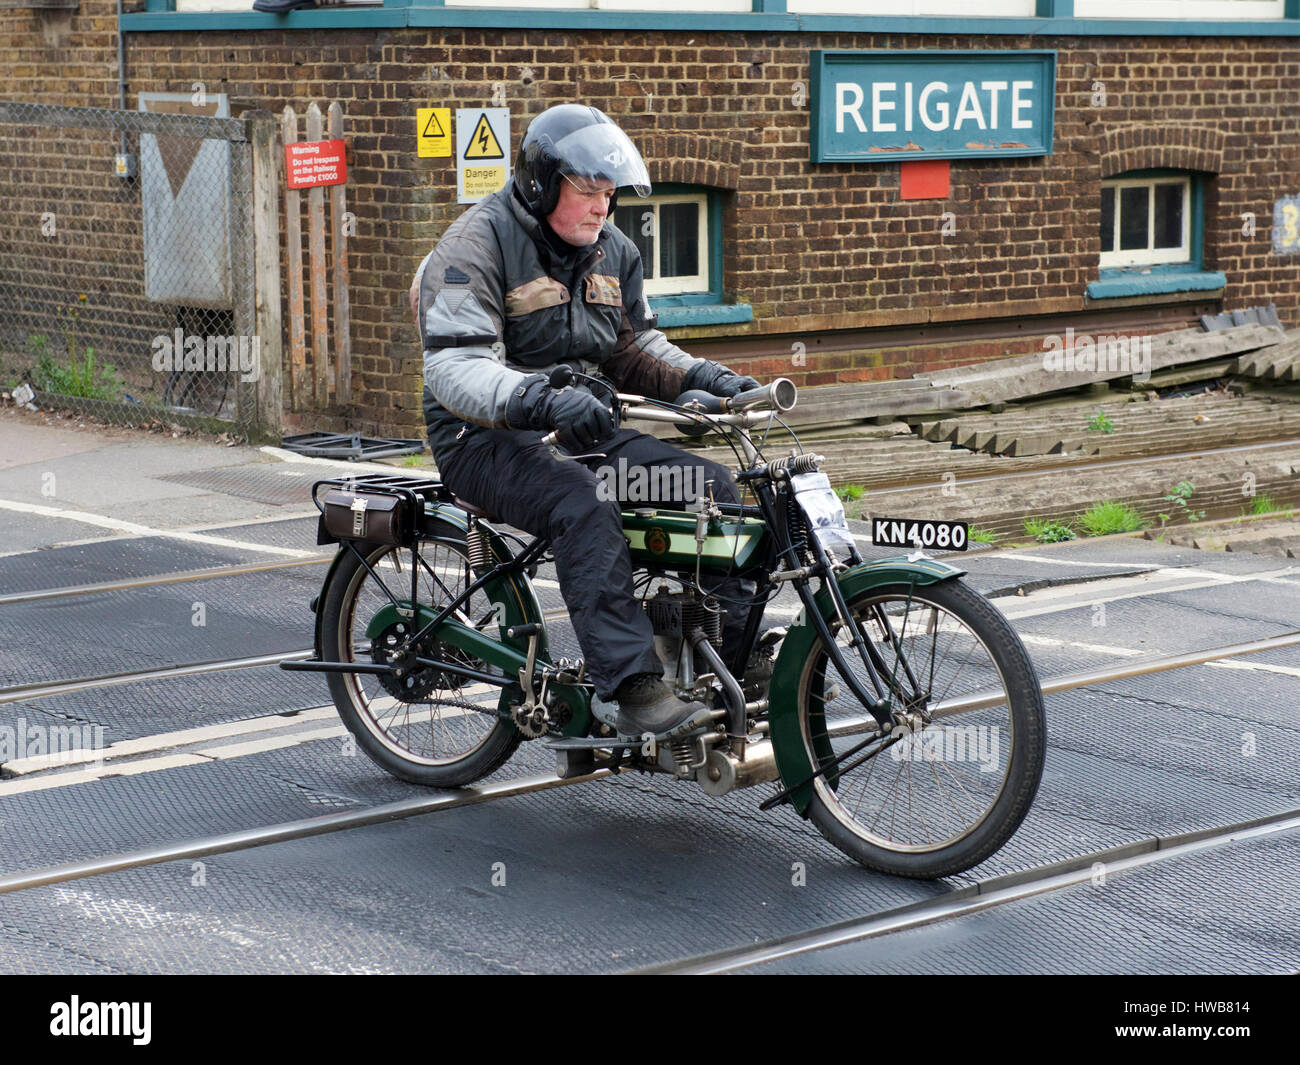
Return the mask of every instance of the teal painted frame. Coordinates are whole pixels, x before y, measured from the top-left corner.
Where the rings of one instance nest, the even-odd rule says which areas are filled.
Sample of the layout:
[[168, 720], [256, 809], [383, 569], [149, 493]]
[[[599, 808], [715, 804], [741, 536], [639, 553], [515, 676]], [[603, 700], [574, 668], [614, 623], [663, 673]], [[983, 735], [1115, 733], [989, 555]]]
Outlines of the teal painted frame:
[[705, 291], [675, 295], [649, 297], [651, 308], [659, 319], [658, 325], [667, 328], [686, 325], [719, 324], [753, 321], [753, 313], [750, 304], [723, 304], [723, 279], [724, 269], [722, 208], [719, 190], [709, 186], [664, 182], [653, 185], [653, 194], [671, 195], [704, 194], [706, 201], [706, 223], [709, 249], [707, 267], [708, 287]]
[[1212, 291], [1226, 286], [1226, 275], [1218, 271], [1204, 271], [1204, 211], [1207, 177], [1203, 172], [1162, 168], [1148, 168], [1111, 175], [1116, 178], [1191, 177], [1189, 252], [1192, 257], [1186, 262], [1133, 267], [1103, 268], [1099, 270], [1098, 279], [1087, 286], [1087, 296], [1092, 299], [1119, 298], [1130, 296], [1181, 291]]
[[[851, 51], [814, 49], [810, 54], [809, 109], [810, 161], [815, 163], [877, 164], [911, 160], [968, 159], [993, 159], [1011, 157], [1045, 157], [1054, 154], [1054, 120], [1055, 110], [1057, 51], [1050, 49], [1027, 49], [1011, 52], [983, 50], [923, 50], [889, 53], [878, 50]], [[1036, 148], [1005, 150], [991, 149], [915, 151], [894, 151], [848, 156], [829, 156], [823, 148], [820, 128], [822, 76], [828, 64], [851, 61], [856, 58], [901, 53], [907, 60], [924, 59], [1024, 56], [1037, 56], [1043, 67], [1044, 96], [1051, 101], [1042, 136], [1044, 151]]]
[[[1283, 19], [1255, 21], [1203, 21], [1075, 18], [1073, 0], [1037, 0], [1035, 17], [965, 18], [937, 16], [893, 16], [889, 17], [791, 14], [783, 0], [754, 0], [751, 12], [672, 13], [671, 29], [689, 31], [735, 31], [765, 33], [878, 33], [1034, 36], [1220, 36], [1300, 37], [1300, 0], [1287, 0]], [[509, 9], [447, 8], [441, 0], [385, 0], [382, 6], [348, 6], [294, 11], [284, 15], [255, 12], [175, 12], [173, 0], [145, 0], [146, 10], [120, 16], [120, 28], [126, 32], [179, 32], [204, 30], [417, 27], [453, 27], [578, 30], [663, 30], [665, 13], [542, 9], [525, 6]]]
[[1187, 263], [1158, 264], [1139, 267], [1119, 267], [1102, 269], [1099, 276], [1103, 279], [1130, 275], [1142, 269], [1152, 274], [1191, 271], [1200, 271], [1203, 267], [1204, 211], [1206, 178], [1203, 172], [1168, 168], [1148, 168], [1112, 175], [1107, 179], [1153, 179], [1174, 177], [1191, 179], [1189, 250], [1191, 257]]
[[652, 195], [704, 195], [706, 200], [706, 227], [709, 251], [706, 269], [708, 288], [701, 292], [667, 296], [650, 297], [652, 308], [676, 307], [705, 304], [721, 304], [723, 274], [721, 208], [717, 191], [708, 186], [664, 182], [655, 184], [652, 190]]

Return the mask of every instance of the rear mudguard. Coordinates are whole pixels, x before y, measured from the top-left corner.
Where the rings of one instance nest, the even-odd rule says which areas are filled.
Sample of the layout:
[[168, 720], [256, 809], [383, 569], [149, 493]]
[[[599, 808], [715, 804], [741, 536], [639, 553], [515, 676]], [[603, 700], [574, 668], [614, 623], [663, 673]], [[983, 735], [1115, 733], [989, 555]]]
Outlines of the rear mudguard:
[[[499, 604], [500, 642], [515, 649], [519, 655], [517, 663], [493, 662], [515, 675], [525, 660], [528, 637], [511, 638], [504, 635], [507, 627], [537, 622], [543, 627], [538, 636], [538, 661], [549, 662], [546, 628], [541, 606], [531, 582], [521, 572], [489, 582], [484, 589], [493, 604]], [[583, 689], [567, 689], [561, 693], [572, 709], [572, 716], [561, 732], [566, 735], [587, 735], [591, 722], [588, 697]], [[464, 511], [450, 504], [438, 502], [426, 505], [426, 531], [431, 520], [440, 519], [462, 534], [468, 529], [468, 517]], [[390, 603], [379, 610], [367, 623], [367, 635], [373, 637], [398, 618], [396, 608]], [[485, 527], [494, 561], [498, 563], [509, 559], [513, 554], [507, 539]], [[316, 656], [321, 659], [323, 614], [320, 605], [324, 598], [323, 589], [316, 610]], [[336, 555], [322, 587], [327, 587], [348, 550], [345, 544]], [[503, 691], [498, 709], [506, 716], [511, 704], [508, 695]], [[420, 613], [422, 626], [436, 616], [422, 607]], [[358, 543], [357, 547], [364, 557], [374, 544]], [[453, 638], [446, 641], [456, 646], [465, 641]], [[467, 640], [478, 634], [465, 628]]]
[[[791, 801], [797, 811], [804, 817], [813, 791], [805, 782], [815, 772], [801, 734], [798, 700], [799, 679], [806, 661], [818, 639], [816, 628], [805, 619], [801, 610], [783, 640], [775, 662], [769, 693], [769, 717], [771, 741], [784, 788], [792, 790]], [[912, 562], [900, 555], [855, 566], [838, 574], [838, 583], [846, 601], [877, 587], [897, 584], [923, 586], [960, 577], [964, 571], [937, 560], [927, 558]], [[824, 586], [814, 596], [822, 617], [829, 622], [836, 616], [829, 592]], [[819, 758], [833, 757], [825, 736], [821, 733], [817, 740]]]

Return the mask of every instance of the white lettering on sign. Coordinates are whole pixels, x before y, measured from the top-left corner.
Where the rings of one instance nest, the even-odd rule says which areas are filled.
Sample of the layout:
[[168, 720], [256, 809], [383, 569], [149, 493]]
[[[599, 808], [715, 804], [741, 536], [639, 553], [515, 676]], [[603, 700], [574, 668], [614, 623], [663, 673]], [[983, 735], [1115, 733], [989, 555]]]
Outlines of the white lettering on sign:
[[863, 93], [860, 87], [854, 83], [848, 82], [841, 82], [836, 84], [836, 132], [844, 132], [844, 116], [850, 113], [859, 132], [866, 133], [867, 129], [861, 117], [860, 110], [863, 100]]
[[[977, 93], [976, 86], [971, 82], [965, 82], [953, 127], [955, 129], [960, 129], [964, 121], [973, 118], [981, 130], [988, 128], [981, 110]], [[993, 120], [996, 124], [996, 114]]]
[[[1034, 81], [1017, 81], [992, 80], [988, 81], [966, 81], [957, 86], [941, 81], [931, 81], [922, 86], [907, 80], [901, 86], [895, 81], [870, 82], [870, 125], [863, 119], [862, 111], [865, 99], [864, 87], [855, 82], [835, 82], [835, 131], [845, 133], [847, 116], [860, 133], [889, 133], [898, 131], [901, 105], [902, 130], [912, 132], [915, 118], [932, 133], [965, 129], [995, 130], [1008, 128], [1017, 129], [1032, 129], [1035, 123], [1026, 113], [1032, 111]], [[1009, 88], [1009, 104], [1004, 101]]]
[[1031, 90], [1033, 86], [1033, 81], [1013, 81], [1012, 86], [1012, 127], [1016, 129], [1027, 129], [1032, 128], [1033, 124], [1031, 120], [1021, 120], [1020, 112], [1032, 106], [1032, 100], [1022, 98], [1021, 90]]
[[879, 132], [893, 132], [897, 130], [896, 122], [885, 122], [882, 118], [882, 111], [893, 111], [897, 105], [892, 101], [887, 102], [882, 99], [883, 92], [895, 93], [897, 86], [895, 82], [873, 82], [872, 87], [872, 128]]
[[936, 92], [947, 92], [948, 86], [943, 82], [930, 82], [922, 91], [920, 99], [921, 120], [930, 131], [946, 130], [949, 117], [949, 106], [946, 101], [938, 103], [937, 108], [940, 117], [936, 122], [929, 117], [928, 102], [931, 95]]

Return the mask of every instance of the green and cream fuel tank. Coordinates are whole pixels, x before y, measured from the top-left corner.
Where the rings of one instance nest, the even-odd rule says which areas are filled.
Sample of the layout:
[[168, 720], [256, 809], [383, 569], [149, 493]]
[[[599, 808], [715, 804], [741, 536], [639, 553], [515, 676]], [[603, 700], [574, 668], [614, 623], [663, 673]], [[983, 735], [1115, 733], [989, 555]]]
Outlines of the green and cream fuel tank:
[[[622, 511], [623, 529], [634, 565], [659, 566], [671, 569], [694, 569], [697, 557], [696, 515], [692, 513], [648, 508]], [[764, 557], [768, 532], [766, 525], [759, 519], [728, 516], [710, 520], [700, 556], [701, 571], [715, 574], [736, 572], [753, 565]]]

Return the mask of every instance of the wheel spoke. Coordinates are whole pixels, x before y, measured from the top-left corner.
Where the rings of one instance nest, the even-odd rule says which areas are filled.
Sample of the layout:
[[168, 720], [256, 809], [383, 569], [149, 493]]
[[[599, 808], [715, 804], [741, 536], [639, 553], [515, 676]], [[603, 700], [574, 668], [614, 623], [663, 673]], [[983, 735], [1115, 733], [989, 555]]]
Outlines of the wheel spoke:
[[[948, 699], [957, 700], [991, 690], [1004, 693], [1001, 705], [977, 705], [957, 726], [917, 718], [914, 731], [867, 757], [848, 756], [870, 724], [863, 708], [847, 689], [829, 706], [811, 695], [813, 676], [826, 685], [831, 669], [825, 649], [818, 641], [800, 682], [801, 726], [809, 738], [819, 734], [823, 751], [828, 744], [836, 769], [812, 783], [820, 826], [826, 816], [850, 832], [832, 839], [864, 863], [889, 869], [951, 849], [978, 832], [987, 839], [992, 833], [983, 829], [1008, 784], [1019, 741], [1008, 679], [988, 640], [1028, 661], [1007, 625], [986, 612], [969, 615], [975, 595], [962, 586], [955, 597], [944, 594], [944, 587], [903, 587], [859, 594], [850, 604], [851, 615], [868, 624], [857, 626], [879, 652], [882, 676], [903, 712], [922, 711]], [[851, 667], [856, 659], [848, 645], [854, 625], [834, 630], [835, 641]], [[875, 773], [875, 762], [887, 752], [898, 763], [890, 772]], [[1041, 716], [1041, 697], [1035, 683], [1027, 696], [1032, 711]], [[1033, 773], [1041, 773], [1041, 746], [1030, 753]], [[1027, 800], [1009, 814], [1018, 823], [1027, 807]], [[843, 727], [861, 719], [864, 729]], [[896, 860], [875, 857], [885, 853], [899, 856]], [[865, 681], [860, 663], [854, 670]], [[967, 617], [985, 618], [974, 625]], [[992, 638], [980, 626], [991, 626]]]
[[[483, 746], [501, 725], [494, 713], [477, 713], [464, 697], [465, 680], [429, 667], [417, 667], [401, 679], [371, 674], [344, 674], [345, 685], [361, 726], [404, 762], [431, 767], [461, 762]], [[365, 631], [378, 611], [389, 605], [392, 586], [404, 589], [394, 598], [404, 602], [409, 596], [413, 559], [402, 559], [403, 549], [387, 548], [367, 559], [371, 569], [356, 568], [349, 607], [340, 619], [339, 645], [347, 649], [349, 661], [386, 663], [402, 641], [415, 633], [419, 621], [399, 621], [372, 640]], [[427, 543], [415, 570], [420, 576], [420, 608], [439, 611], [466, 588], [472, 578], [466, 557], [442, 542]], [[468, 625], [471, 618], [482, 618], [474, 627], [490, 635], [498, 612], [482, 589], [456, 612]], [[421, 657], [446, 659], [477, 669], [499, 672], [459, 651], [434, 643], [416, 650]]]

